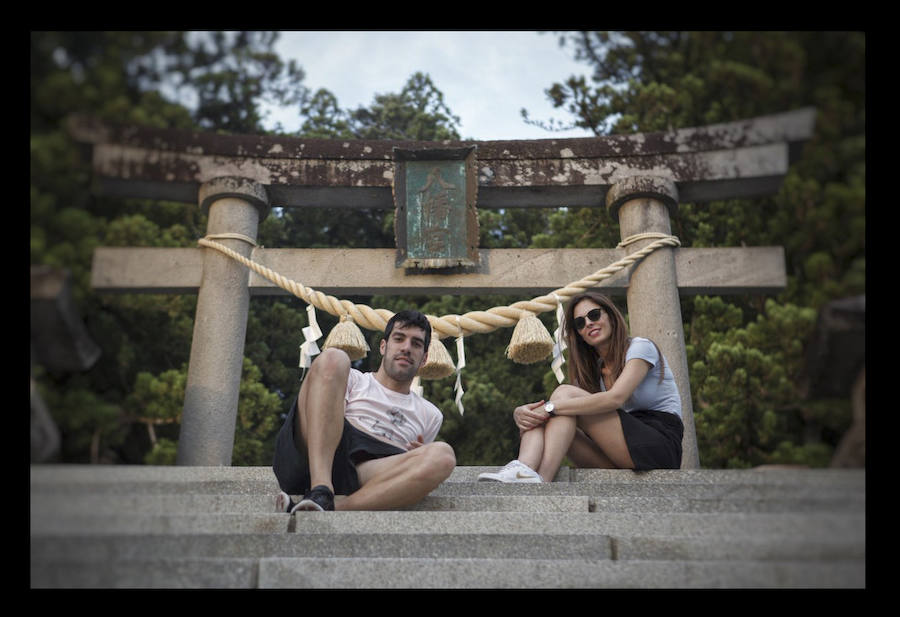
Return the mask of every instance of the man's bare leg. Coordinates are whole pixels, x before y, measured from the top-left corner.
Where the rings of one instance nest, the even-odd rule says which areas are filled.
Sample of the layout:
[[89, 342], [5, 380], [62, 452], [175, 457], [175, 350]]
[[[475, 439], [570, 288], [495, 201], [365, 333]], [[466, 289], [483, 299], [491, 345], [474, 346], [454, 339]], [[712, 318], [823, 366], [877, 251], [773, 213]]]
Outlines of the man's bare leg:
[[295, 424], [295, 439], [306, 446], [310, 472], [311, 488], [322, 484], [334, 491], [332, 480], [332, 467], [335, 452], [340, 442], [343, 430], [346, 388], [350, 367], [350, 360], [346, 353], [337, 349], [331, 348], [323, 351], [314, 361], [298, 395], [297, 420]]
[[359, 490], [335, 503], [336, 510], [382, 510], [395, 509], [413, 505], [423, 499], [452, 473], [456, 463], [455, 455], [450, 445], [443, 442], [434, 442], [413, 449], [403, 454], [367, 461], [357, 466], [357, 471], [361, 486]]

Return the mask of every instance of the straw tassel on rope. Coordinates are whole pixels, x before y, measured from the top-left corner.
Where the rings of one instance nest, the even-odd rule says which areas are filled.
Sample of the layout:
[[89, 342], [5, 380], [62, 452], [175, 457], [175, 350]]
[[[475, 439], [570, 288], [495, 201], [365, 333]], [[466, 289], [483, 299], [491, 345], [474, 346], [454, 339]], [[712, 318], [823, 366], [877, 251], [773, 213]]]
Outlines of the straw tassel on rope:
[[332, 329], [323, 345], [323, 349], [332, 348], [340, 349], [347, 353], [351, 360], [358, 360], [366, 356], [369, 350], [369, 347], [362, 333], [349, 314], [342, 314], [340, 322]]
[[520, 318], [513, 332], [507, 351], [507, 356], [515, 362], [522, 364], [531, 364], [542, 360], [551, 354], [554, 342], [546, 328], [535, 314], [526, 310], [522, 310]]
[[429, 346], [427, 362], [419, 369], [417, 375], [423, 379], [441, 379], [449, 376], [454, 373], [455, 369], [451, 358], [446, 348], [436, 335], [433, 333]]

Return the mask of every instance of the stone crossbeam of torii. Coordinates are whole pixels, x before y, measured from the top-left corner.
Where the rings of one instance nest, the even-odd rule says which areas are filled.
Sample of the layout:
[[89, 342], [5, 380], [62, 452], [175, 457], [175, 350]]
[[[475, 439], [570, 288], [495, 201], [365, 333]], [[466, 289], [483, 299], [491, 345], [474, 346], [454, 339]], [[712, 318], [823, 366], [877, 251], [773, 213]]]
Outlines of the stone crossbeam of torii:
[[[259, 223], [273, 207], [331, 209], [336, 217], [347, 209], [393, 209], [394, 148], [431, 149], [476, 146], [478, 208], [549, 207], [608, 207], [624, 240], [643, 233], [671, 235], [670, 217], [680, 203], [766, 196], [777, 191], [799, 147], [812, 136], [816, 110], [807, 108], [735, 122], [638, 135], [511, 141], [423, 142], [306, 139], [280, 136], [219, 135], [200, 132], [106, 125], [84, 116], [70, 117], [69, 131], [77, 141], [91, 145], [96, 190], [107, 195], [195, 203], [209, 213], [207, 233], [223, 245], [305, 286], [335, 296], [389, 294], [524, 294], [528, 299], [566, 286], [650, 244], [653, 236], [610, 249], [480, 249], [480, 265], [437, 273], [412, 273], [396, 266], [396, 249], [269, 249], [254, 246]], [[198, 293], [198, 298], [177, 460], [178, 465], [227, 466], [231, 463], [249, 300], [252, 295], [279, 295], [289, 293], [219, 251], [202, 248], [98, 247], [94, 253], [91, 288], [99, 292], [138, 293]], [[784, 248], [776, 247], [660, 248], [632, 266], [601, 282], [599, 288], [610, 295], [626, 297], [631, 333], [656, 340], [670, 364], [681, 392], [685, 426], [683, 469], [700, 467], [680, 305], [681, 294], [772, 294], [786, 287]]]

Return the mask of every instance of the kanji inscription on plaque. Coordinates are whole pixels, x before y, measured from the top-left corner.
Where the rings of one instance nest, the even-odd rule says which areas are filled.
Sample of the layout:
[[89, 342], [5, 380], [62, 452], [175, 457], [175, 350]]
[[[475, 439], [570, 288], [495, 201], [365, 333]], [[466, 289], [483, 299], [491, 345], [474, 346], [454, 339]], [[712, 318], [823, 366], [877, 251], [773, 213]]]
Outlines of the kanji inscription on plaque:
[[418, 150], [405, 150], [394, 148], [395, 169], [394, 178], [394, 195], [396, 207], [395, 230], [398, 249], [397, 267], [428, 269], [478, 265], [478, 225], [475, 204], [477, 181], [475, 174], [475, 146], [466, 148]]

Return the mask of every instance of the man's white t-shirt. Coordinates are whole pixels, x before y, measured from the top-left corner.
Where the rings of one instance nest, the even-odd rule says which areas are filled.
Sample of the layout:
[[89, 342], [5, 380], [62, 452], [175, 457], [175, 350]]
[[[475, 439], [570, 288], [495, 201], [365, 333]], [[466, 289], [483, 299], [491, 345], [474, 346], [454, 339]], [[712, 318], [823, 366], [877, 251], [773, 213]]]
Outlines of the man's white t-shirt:
[[364, 373], [351, 368], [345, 398], [346, 403], [345, 416], [352, 424], [367, 432], [391, 443], [404, 450], [408, 450], [408, 443], [416, 441], [419, 435], [424, 437], [424, 443], [430, 443], [436, 438], [443, 420], [443, 415], [436, 406], [415, 393], [402, 394], [386, 388], [375, 379], [375, 374], [371, 372]]

